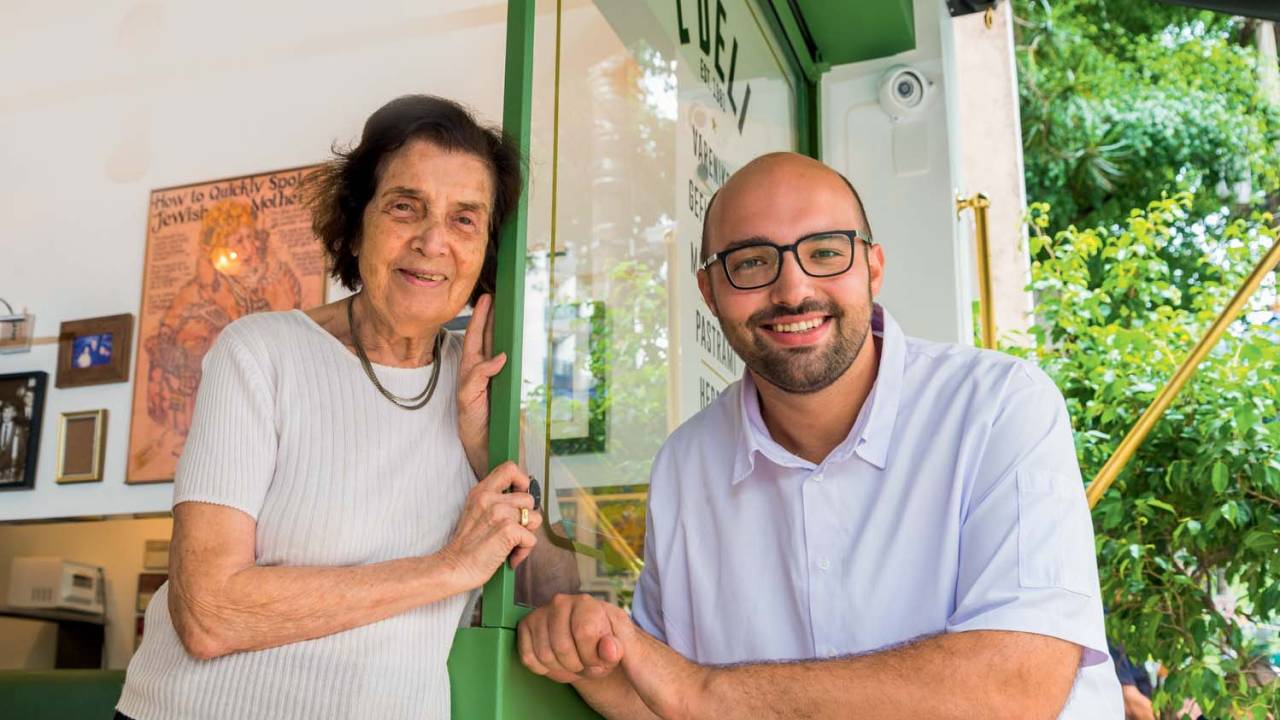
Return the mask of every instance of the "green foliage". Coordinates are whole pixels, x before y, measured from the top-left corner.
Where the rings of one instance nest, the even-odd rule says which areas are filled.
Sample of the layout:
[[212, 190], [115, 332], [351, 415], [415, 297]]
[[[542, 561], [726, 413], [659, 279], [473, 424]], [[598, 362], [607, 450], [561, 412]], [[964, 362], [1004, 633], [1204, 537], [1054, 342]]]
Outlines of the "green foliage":
[[[1162, 418], [1094, 512], [1099, 565], [1110, 635], [1137, 658], [1153, 657], [1171, 669], [1167, 683], [1157, 694], [1156, 707], [1176, 707], [1192, 696], [1210, 717], [1262, 717], [1280, 707], [1280, 683], [1260, 687], [1246, 666], [1269, 651], [1253, 635], [1255, 624], [1280, 622], [1280, 339], [1276, 328], [1239, 321], [1230, 328]], [[1074, 422], [1081, 467], [1086, 477], [1093, 477], [1278, 235], [1271, 216], [1262, 212], [1208, 229], [1199, 243], [1184, 235], [1196, 200], [1187, 193], [1134, 210], [1120, 228], [1067, 229], [1046, 235], [1052, 225], [1046, 204], [1032, 204], [1033, 287], [1038, 296], [1036, 359], [1062, 389]], [[1164, 251], [1176, 243], [1196, 250], [1187, 265], [1198, 270], [1201, 280], [1181, 290]], [[1214, 597], [1221, 582], [1240, 598], [1233, 613], [1214, 606]], [[1215, 279], [1205, 279], [1208, 266], [1216, 268]]]
[[[1095, 475], [1275, 238], [1273, 212], [1280, 203], [1280, 110], [1261, 95], [1249, 20], [1160, 3], [1119, 0], [1014, 0], [1027, 191], [1031, 200], [1033, 284], [1037, 302], [1036, 355], [1067, 398], [1085, 477]], [[1186, 698], [1195, 698], [1210, 718], [1280, 715], [1280, 685], [1262, 686], [1247, 665], [1266, 652], [1253, 628], [1280, 620], [1280, 407], [1278, 329], [1237, 321], [1215, 347], [1093, 512], [1109, 633], [1136, 657], [1159, 659], [1171, 672], [1155, 703], [1168, 718]], [[1227, 594], [1240, 598], [1232, 612], [1214, 604]]]
[[620, 485], [644, 485], [648, 483], [651, 464], [667, 434], [668, 330], [668, 307], [667, 284], [651, 264], [640, 260], [623, 260], [609, 270], [612, 339], [605, 360], [611, 377], [607, 405], [601, 409], [608, 414], [612, 431], [605, 460], [611, 477]]
[[1280, 113], [1257, 93], [1256, 53], [1251, 46], [1236, 43], [1244, 28], [1242, 19], [1156, 3], [1109, 0], [1015, 0], [1015, 12], [1019, 20], [1017, 56], [1022, 113], [1028, 196], [1053, 206], [1058, 228], [1123, 223], [1131, 208], [1163, 195], [1187, 190], [1196, 194], [1191, 216], [1199, 218], [1219, 210], [1228, 202], [1214, 191], [1222, 182], [1227, 189], [1244, 182], [1254, 191], [1249, 203], [1269, 202], [1280, 189]]

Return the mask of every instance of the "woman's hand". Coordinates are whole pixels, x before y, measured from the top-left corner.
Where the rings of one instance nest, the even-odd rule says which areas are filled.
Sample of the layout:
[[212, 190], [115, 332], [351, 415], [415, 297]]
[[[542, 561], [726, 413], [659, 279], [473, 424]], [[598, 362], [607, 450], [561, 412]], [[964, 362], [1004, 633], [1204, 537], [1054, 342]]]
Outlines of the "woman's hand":
[[504, 352], [491, 357], [493, 328], [492, 295], [485, 294], [478, 298], [464, 336], [462, 359], [459, 367], [458, 400], [459, 433], [469, 462], [477, 478], [486, 476], [488, 463], [489, 381], [505, 366], [506, 356]]
[[[439, 553], [451, 571], [458, 593], [482, 586], [509, 557], [513, 568], [517, 566], [529, 555], [536, 543], [535, 531], [542, 525], [542, 516], [534, 507], [534, 499], [528, 491], [530, 480], [514, 463], [507, 462], [497, 468], [469, 492], [464, 509], [450, 541]], [[527, 511], [528, 525], [520, 525], [521, 509]]]

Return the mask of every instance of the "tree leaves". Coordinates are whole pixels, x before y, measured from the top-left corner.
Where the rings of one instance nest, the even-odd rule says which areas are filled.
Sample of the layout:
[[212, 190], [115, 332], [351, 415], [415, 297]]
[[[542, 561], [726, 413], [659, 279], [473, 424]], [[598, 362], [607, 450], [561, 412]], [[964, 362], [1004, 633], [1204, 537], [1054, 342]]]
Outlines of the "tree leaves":
[[1220, 494], [1226, 490], [1229, 479], [1229, 474], [1226, 465], [1220, 462], [1215, 462], [1212, 467], [1211, 474], [1211, 481], [1214, 492]]
[[[1240, 42], [1245, 24], [1239, 18], [1158, 3], [1120, 0], [1014, 0], [1020, 99], [1028, 196], [1032, 287], [1037, 301], [1034, 357], [1060, 386], [1072, 418], [1081, 466], [1087, 478], [1097, 472], [1275, 238], [1275, 219], [1266, 211], [1280, 206], [1280, 112], [1259, 96], [1255, 74], [1257, 53]], [[1261, 717], [1280, 706], [1280, 685], [1263, 688], [1247, 679], [1247, 660], [1280, 648], [1250, 628], [1280, 621], [1280, 318], [1268, 326], [1237, 320], [1201, 365], [1094, 510], [1099, 567], [1110, 635], [1138, 659], [1156, 658], [1172, 671], [1154, 704], [1175, 710], [1190, 696], [1212, 717]], [[1266, 323], [1267, 305], [1255, 300], [1250, 309]], [[1237, 598], [1230, 613], [1219, 601], [1225, 593]]]
[[1198, 218], [1221, 209], [1224, 203], [1215, 191], [1220, 182], [1228, 194], [1238, 184], [1249, 187], [1258, 198], [1280, 189], [1277, 142], [1280, 138], [1280, 115], [1258, 96], [1254, 73], [1256, 56], [1251, 47], [1236, 45], [1240, 21], [1220, 16], [1198, 14], [1180, 15], [1153, 4], [1095, 0], [1020, 1], [1014, 4], [1018, 19], [1018, 57], [1028, 195], [1057, 208], [1059, 228], [1119, 224], [1137, 199], [1143, 200], [1178, 191], [1196, 192]]
[[[1280, 344], [1275, 330], [1238, 321], [1209, 354], [1094, 511], [1098, 559], [1110, 634], [1139, 659], [1157, 658], [1173, 671], [1161, 698], [1195, 697], [1202, 705], [1243, 711], [1259, 703], [1280, 701], [1280, 690], [1248, 684], [1244, 665], [1233, 658], [1251, 658], [1268, 651], [1250, 623], [1279, 621], [1280, 521], [1280, 400], [1275, 378], [1280, 376]], [[1124, 225], [1045, 232], [1050, 207], [1038, 202], [1029, 209], [1029, 224], [1042, 232], [1035, 241], [1040, 253], [1032, 269], [1032, 286], [1038, 301], [1036, 359], [1062, 390], [1072, 417], [1081, 466], [1087, 477], [1096, 473], [1205, 330], [1275, 236], [1269, 215], [1258, 213], [1208, 226], [1187, 222], [1196, 198], [1181, 194], [1159, 199], [1126, 214]], [[1179, 259], [1187, 269], [1214, 265], [1215, 274], [1199, 273], [1184, 292], [1172, 292], [1174, 265], [1163, 250], [1174, 243], [1193, 248]], [[1233, 591], [1239, 613], [1215, 609], [1219, 575]]]

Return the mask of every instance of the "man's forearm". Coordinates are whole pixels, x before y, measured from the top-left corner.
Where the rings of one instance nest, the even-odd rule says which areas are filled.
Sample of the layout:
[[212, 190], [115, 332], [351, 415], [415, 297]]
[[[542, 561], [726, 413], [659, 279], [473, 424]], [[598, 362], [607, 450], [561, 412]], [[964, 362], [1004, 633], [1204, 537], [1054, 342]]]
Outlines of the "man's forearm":
[[840, 717], [852, 714], [865, 719], [913, 717], [946, 718], [1056, 718], [1073, 684], [1080, 657], [1080, 647], [1058, 639], [1023, 633], [979, 631], [936, 636], [891, 649], [861, 656], [821, 661], [709, 667], [695, 665], [651, 639], [641, 657], [627, 657], [636, 662], [627, 670], [633, 686], [649, 706], [658, 708], [662, 717], [760, 720], [788, 717]]
[[176, 631], [191, 654], [205, 659], [242, 651], [258, 650], [324, 636], [369, 624], [460, 592], [449, 582], [450, 572], [446, 562], [437, 555], [349, 567], [274, 567], [254, 566], [232, 573], [216, 588], [190, 588], [178, 574], [171, 583], [169, 603]]
[[573, 683], [574, 687], [588, 704], [598, 713], [608, 720], [658, 720], [659, 716], [650, 710], [638, 694], [622, 668], [617, 668], [604, 678], [581, 680]]

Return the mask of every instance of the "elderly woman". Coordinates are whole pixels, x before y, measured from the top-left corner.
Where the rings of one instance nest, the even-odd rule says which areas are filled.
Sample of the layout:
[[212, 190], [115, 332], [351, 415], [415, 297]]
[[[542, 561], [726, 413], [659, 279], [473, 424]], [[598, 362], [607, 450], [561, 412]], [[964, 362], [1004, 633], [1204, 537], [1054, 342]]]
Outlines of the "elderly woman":
[[[490, 306], [498, 229], [515, 208], [521, 184], [518, 154], [499, 132], [484, 128], [457, 104], [431, 96], [397, 98], [370, 116], [358, 145], [322, 170], [313, 202], [314, 226], [328, 253], [333, 275], [356, 295], [312, 310], [254, 314], [227, 325], [206, 357], [193, 424], [176, 476], [170, 578], [148, 607], [145, 639], [129, 667], [118, 711], [125, 718], [447, 718], [451, 710], [446, 663], [455, 631], [467, 617], [477, 590], [505, 560], [518, 565], [532, 550], [541, 521], [525, 475], [509, 463], [486, 475], [487, 387], [506, 357], [484, 357], [484, 326]], [[462, 340], [442, 329], [471, 300], [474, 316]]]

